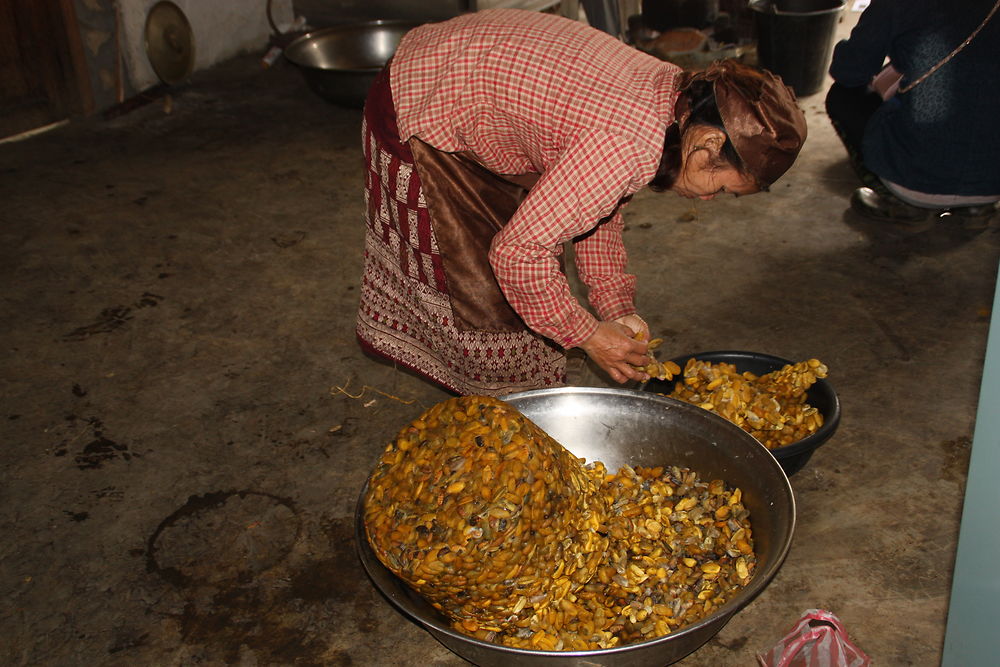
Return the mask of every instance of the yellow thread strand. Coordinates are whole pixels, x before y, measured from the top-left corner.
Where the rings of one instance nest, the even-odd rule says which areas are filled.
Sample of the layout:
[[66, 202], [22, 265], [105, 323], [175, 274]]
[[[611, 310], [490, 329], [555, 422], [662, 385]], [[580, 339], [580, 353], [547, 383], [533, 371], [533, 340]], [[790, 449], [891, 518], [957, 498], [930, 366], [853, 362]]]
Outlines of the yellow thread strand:
[[[330, 389], [332, 395], [343, 394], [353, 399], [358, 400], [364, 397], [365, 393], [369, 390], [385, 397], [399, 402], [406, 405], [414, 404], [415, 399], [404, 399], [394, 395], [390, 394], [368, 385], [363, 385], [360, 392], [355, 395], [348, 392], [347, 389], [351, 381], [348, 381], [344, 387], [336, 386]], [[367, 402], [364, 407], [368, 407], [373, 403]]]

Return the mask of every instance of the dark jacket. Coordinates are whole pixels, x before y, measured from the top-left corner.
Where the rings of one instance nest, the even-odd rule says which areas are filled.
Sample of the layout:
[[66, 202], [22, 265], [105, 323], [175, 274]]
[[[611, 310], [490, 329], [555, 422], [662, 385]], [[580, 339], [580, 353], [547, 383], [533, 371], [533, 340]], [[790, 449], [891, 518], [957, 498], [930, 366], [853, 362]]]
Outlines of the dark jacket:
[[[1000, 14], [999, 10], [970, 44], [944, 66], [907, 93], [903, 93], [882, 104], [866, 126], [862, 149], [866, 166], [882, 178], [914, 190], [931, 194], [977, 195], [1000, 195]], [[988, 14], [997, 0], [872, 0], [848, 38], [836, 45], [829, 74], [840, 84], [850, 87], [866, 85], [881, 68], [886, 57], [904, 74], [902, 85], [917, 79], [966, 39]]]

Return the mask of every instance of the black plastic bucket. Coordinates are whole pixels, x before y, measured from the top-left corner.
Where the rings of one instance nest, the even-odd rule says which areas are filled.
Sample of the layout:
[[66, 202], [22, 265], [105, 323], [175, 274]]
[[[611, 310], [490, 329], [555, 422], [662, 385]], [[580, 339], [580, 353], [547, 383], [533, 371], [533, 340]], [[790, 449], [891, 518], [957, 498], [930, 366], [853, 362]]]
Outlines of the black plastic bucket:
[[821, 90], [830, 62], [836, 28], [846, 4], [845, 0], [753, 0], [750, 5], [754, 15], [754, 22], [757, 38], [758, 61], [762, 67], [781, 77], [785, 84], [791, 87], [797, 96], [813, 95]]

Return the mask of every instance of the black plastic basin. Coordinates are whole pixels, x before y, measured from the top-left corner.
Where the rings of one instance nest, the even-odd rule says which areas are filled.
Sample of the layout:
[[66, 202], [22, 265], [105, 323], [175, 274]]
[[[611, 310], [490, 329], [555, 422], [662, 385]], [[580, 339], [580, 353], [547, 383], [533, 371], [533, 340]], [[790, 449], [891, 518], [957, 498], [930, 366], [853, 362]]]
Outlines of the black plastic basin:
[[[807, 403], [817, 409], [824, 417], [823, 425], [814, 433], [800, 441], [769, 450], [789, 477], [804, 467], [816, 449], [830, 439], [839, 425], [841, 414], [839, 398], [827, 379], [818, 379], [807, 393]], [[750, 372], [759, 376], [779, 369], [795, 362], [769, 354], [741, 351], [714, 351], [686, 355], [672, 359], [682, 370], [690, 358], [715, 364], [726, 363], [734, 365], [738, 372]], [[669, 381], [652, 379], [645, 385], [644, 390], [667, 395], [673, 391], [678, 378]]]

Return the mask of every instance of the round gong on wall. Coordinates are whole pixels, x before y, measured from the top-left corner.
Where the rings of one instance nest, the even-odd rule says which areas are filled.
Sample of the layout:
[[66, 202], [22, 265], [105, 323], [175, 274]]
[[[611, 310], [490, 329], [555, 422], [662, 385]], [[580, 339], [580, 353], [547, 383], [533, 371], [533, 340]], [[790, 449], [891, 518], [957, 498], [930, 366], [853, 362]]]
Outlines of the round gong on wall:
[[180, 8], [168, 0], [162, 0], [154, 5], [147, 15], [145, 30], [145, 45], [148, 58], [156, 74], [163, 83], [170, 84], [178, 83], [192, 73], [194, 64], [194, 40], [190, 24]]

